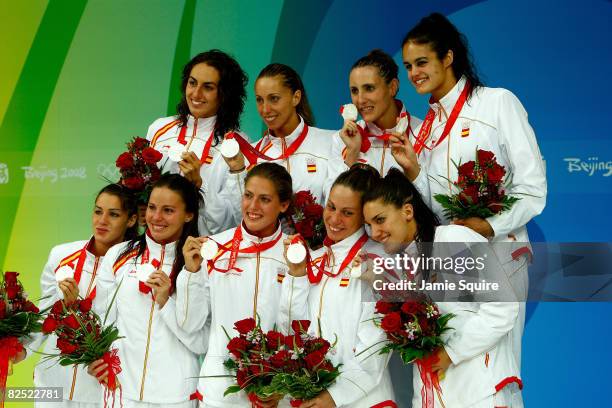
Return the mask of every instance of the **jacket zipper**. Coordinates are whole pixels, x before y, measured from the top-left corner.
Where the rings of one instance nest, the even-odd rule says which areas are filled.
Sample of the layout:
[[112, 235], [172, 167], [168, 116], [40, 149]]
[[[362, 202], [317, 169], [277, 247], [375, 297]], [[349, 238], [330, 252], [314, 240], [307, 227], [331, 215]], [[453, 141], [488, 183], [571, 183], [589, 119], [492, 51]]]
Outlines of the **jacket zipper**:
[[256, 277], [254, 294], [253, 307], [253, 317], [256, 321], [257, 319], [257, 312], [258, 292], [259, 280], [260, 258], [260, 252], [256, 252]]

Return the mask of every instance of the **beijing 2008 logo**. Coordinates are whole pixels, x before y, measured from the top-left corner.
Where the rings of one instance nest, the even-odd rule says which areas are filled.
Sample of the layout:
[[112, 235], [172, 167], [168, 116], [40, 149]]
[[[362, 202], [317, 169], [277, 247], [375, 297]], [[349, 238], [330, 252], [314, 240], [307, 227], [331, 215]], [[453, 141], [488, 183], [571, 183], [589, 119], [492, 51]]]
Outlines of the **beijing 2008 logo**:
[[8, 184], [9, 180], [9, 173], [8, 166], [4, 163], [0, 163], [0, 184]]

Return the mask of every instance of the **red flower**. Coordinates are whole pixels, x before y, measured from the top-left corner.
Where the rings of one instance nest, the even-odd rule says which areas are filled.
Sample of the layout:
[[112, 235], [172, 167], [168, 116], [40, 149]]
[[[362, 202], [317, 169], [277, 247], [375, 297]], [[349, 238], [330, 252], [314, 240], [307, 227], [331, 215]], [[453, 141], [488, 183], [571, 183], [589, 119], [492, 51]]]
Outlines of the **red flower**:
[[74, 315], [70, 314], [70, 315], [63, 319], [61, 323], [64, 325], [76, 330], [80, 327], [80, 325], [78, 321], [75, 317]]
[[314, 236], [315, 232], [315, 228], [314, 221], [311, 219], [304, 219], [304, 220], [296, 223], [295, 226], [296, 230], [303, 238], [307, 240], [312, 238]]
[[55, 314], [59, 315], [60, 314], [63, 312], [64, 308], [63, 304], [61, 300], [59, 300], [55, 302], [52, 308], [52, 313]]
[[48, 334], [54, 332], [58, 326], [58, 322], [53, 317], [49, 316], [44, 320], [44, 321], [42, 325], [42, 332], [46, 334]]
[[129, 177], [122, 180], [122, 184], [126, 187], [132, 190], [140, 190], [144, 188], [145, 183], [143, 179], [139, 176], [132, 176], [134, 177]]
[[17, 286], [10, 286], [6, 287], [6, 293], [9, 300], [15, 300], [19, 292], [19, 287]]
[[146, 139], [138, 137], [135, 137], [133, 143], [133, 148], [137, 150], [139, 150], [149, 146], [149, 141]]
[[479, 203], [479, 191], [477, 185], [471, 185], [460, 191], [459, 198], [462, 203], [466, 205], [471, 205]]
[[84, 299], [79, 302], [79, 310], [84, 313], [88, 313], [91, 310], [92, 306], [92, 302], [91, 298], [88, 298]]
[[71, 354], [77, 351], [78, 350], [78, 346], [70, 343], [67, 341], [60, 338], [58, 338], [56, 345], [59, 350], [64, 354]]
[[479, 149], [477, 152], [477, 157], [480, 167], [485, 167], [487, 163], [492, 162], [495, 158], [495, 154], [489, 151]]
[[125, 152], [118, 156], [116, 160], [116, 165], [119, 169], [124, 170], [131, 168], [134, 164], [134, 161], [132, 156], [129, 152]]
[[381, 324], [381, 328], [386, 332], [393, 332], [397, 331], [401, 329], [402, 323], [401, 315], [397, 312], [392, 312], [383, 317]]
[[424, 332], [428, 331], [429, 327], [429, 323], [427, 319], [424, 317], [419, 317], [418, 322], [422, 332]]
[[294, 332], [294, 333], [299, 334], [305, 333], [307, 332], [310, 325], [310, 321], [308, 320], [294, 320], [291, 322], [291, 326]]
[[6, 315], [6, 303], [3, 301], [5, 300], [0, 299], [0, 319], [4, 319]]
[[246, 351], [248, 347], [249, 343], [248, 341], [242, 338], [238, 337], [233, 337], [229, 342], [227, 346], [227, 348], [231, 354], [238, 358], [242, 357], [242, 353]]
[[474, 174], [475, 163], [474, 161], [470, 161], [463, 164], [458, 168], [459, 178], [460, 181], [464, 179], [469, 179], [473, 178]]
[[314, 199], [309, 190], [302, 190], [295, 193], [293, 201], [295, 207], [299, 208], [303, 208], [308, 204], [314, 203]]
[[494, 184], [498, 183], [502, 181], [506, 173], [504, 167], [496, 163], [492, 163], [494, 164], [486, 170], [487, 175], [487, 179], [490, 184]]
[[248, 383], [249, 382], [248, 377], [248, 373], [246, 369], [238, 369], [236, 373], [236, 380], [238, 385], [242, 388], [244, 388]]
[[306, 342], [305, 348], [308, 350], [315, 351], [319, 350], [326, 354], [331, 346], [329, 342], [327, 340], [320, 338], [316, 338]]
[[378, 300], [376, 304], [376, 312], [382, 314], [387, 314], [394, 310], [395, 309], [395, 305], [393, 303], [381, 300]]
[[10, 272], [5, 272], [4, 277], [5, 282], [7, 286], [13, 286], [17, 284], [17, 276], [20, 274], [17, 272], [12, 272], [8, 271]]
[[234, 329], [239, 333], [244, 335], [253, 330], [256, 326], [256, 321], [252, 318], [248, 318], [236, 322], [234, 325]]
[[410, 315], [418, 313], [420, 309], [420, 306], [418, 302], [412, 301], [407, 301], [402, 305], [401, 309], [405, 314]]
[[279, 349], [280, 345], [284, 344], [284, 337], [285, 337], [282, 333], [275, 331], [270, 330], [266, 335], [266, 343], [268, 348], [274, 350]]
[[24, 309], [26, 312], [39, 313], [39, 308], [31, 302], [30, 301], [26, 301], [24, 307]]
[[497, 202], [495, 203], [491, 203], [487, 206], [492, 212], [496, 214], [502, 211], [503, 210], [503, 206], [501, 203]]
[[285, 350], [281, 350], [275, 354], [270, 357], [270, 364], [275, 368], [282, 368], [285, 364], [286, 361], [290, 359], [289, 351]]
[[303, 342], [300, 335], [295, 335], [285, 336], [285, 346], [293, 350], [295, 347], [299, 348], [303, 346]]
[[160, 152], [155, 149], [150, 147], [147, 147], [143, 149], [142, 154], [141, 154], [144, 161], [149, 164], [154, 164], [161, 160], [163, 156]]
[[308, 369], [312, 370], [313, 369], [323, 362], [325, 358], [325, 353], [324, 353], [320, 350], [311, 353], [304, 357], [305, 362]]
[[308, 218], [313, 218], [317, 219], [322, 217], [323, 213], [323, 208], [321, 205], [314, 203], [315, 204], [310, 204], [305, 206], [303, 210], [304, 216]]

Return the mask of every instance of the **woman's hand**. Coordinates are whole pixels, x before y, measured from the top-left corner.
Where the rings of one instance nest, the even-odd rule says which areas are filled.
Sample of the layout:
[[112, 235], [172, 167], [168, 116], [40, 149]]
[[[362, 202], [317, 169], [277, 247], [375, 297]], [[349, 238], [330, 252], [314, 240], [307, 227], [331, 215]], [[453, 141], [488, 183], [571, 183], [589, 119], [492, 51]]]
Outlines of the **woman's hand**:
[[389, 140], [391, 143], [391, 151], [392, 155], [396, 161], [403, 169], [405, 174], [410, 181], [414, 181], [420, 172], [420, 168], [417, 157], [412, 144], [406, 134], [400, 134], [396, 132], [392, 132]]
[[359, 131], [358, 126], [355, 122], [350, 120], [346, 120], [339, 134], [347, 149], [346, 151], [345, 162], [348, 167], [352, 166], [358, 160], [360, 152], [362, 140], [362, 137]]
[[456, 225], [461, 225], [469, 228], [473, 230], [481, 235], [486, 238], [490, 238], [494, 237], [494, 232], [491, 226], [487, 220], [479, 217], [470, 217], [465, 219], [455, 219], [451, 222]]
[[208, 237], [195, 237], [189, 236], [186, 240], [182, 250], [185, 261], [185, 269], [190, 272], [194, 273], [198, 271], [201, 267], [203, 259], [200, 253], [202, 244], [208, 240]]
[[[301, 263], [297, 264], [291, 263], [287, 257], [287, 250], [292, 241], [297, 235], [290, 235], [285, 239], [283, 240], [284, 248], [284, 256], [288, 266], [289, 266], [289, 274], [295, 277], [301, 277], [307, 275], [307, 270], [306, 268], [307, 256]], [[306, 245], [302, 242], [301, 243], [302, 245]]]
[[318, 396], [313, 399], [305, 401], [301, 404], [299, 408], [335, 408], [336, 406], [335, 402], [332, 397], [326, 389], [325, 391], [321, 392]]
[[452, 363], [450, 358], [443, 347], [438, 350], [436, 354], [438, 361], [432, 364], [432, 371], [438, 373], [439, 377], [445, 373], [445, 372]]
[[222, 156], [229, 168], [231, 173], [239, 173], [243, 171], [246, 167], [246, 164], [245, 157], [241, 151], [239, 151], [237, 155], [231, 158], [227, 158], [223, 156]]
[[169, 277], [166, 273], [159, 269], [150, 275], [146, 282], [147, 286], [152, 287], [155, 300], [155, 302], [162, 308], [168, 300], [171, 286], [171, 281]]
[[354, 258], [351, 265], [351, 269], [356, 268], [361, 268], [361, 274], [359, 279], [363, 280], [371, 284], [376, 280], [377, 276], [373, 270], [373, 261], [368, 257], [366, 251], [360, 250], [358, 254]]
[[78, 284], [74, 278], [68, 278], [58, 283], [58, 285], [63, 294], [64, 298], [64, 302], [67, 306], [73, 303], [78, 299], [79, 291]]
[[95, 377], [100, 383], [107, 383], [108, 377], [108, 364], [102, 359], [98, 359], [87, 366], [87, 371], [90, 375]]
[[200, 173], [200, 169], [202, 164], [194, 152], [188, 151], [190, 152], [182, 152], [182, 160], [178, 164], [182, 175], [199, 189], [202, 185], [202, 179]]
[[284, 396], [279, 394], [275, 394], [271, 396], [266, 398], [258, 397], [258, 401], [255, 405], [256, 407], [261, 408], [275, 408], [277, 407], [279, 402], [283, 397]]

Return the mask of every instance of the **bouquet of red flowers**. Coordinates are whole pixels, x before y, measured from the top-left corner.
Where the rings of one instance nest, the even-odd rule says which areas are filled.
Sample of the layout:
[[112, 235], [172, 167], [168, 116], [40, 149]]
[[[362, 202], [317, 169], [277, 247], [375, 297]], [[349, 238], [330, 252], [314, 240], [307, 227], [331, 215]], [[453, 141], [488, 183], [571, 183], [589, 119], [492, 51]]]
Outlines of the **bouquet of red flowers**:
[[374, 322], [386, 333], [387, 342], [380, 352], [382, 354], [397, 351], [405, 364], [415, 362], [419, 369], [423, 383], [423, 406], [433, 407], [433, 387], [440, 393], [438, 375], [432, 371], [432, 365], [438, 360], [434, 351], [445, 344], [440, 336], [449, 329], [448, 321], [454, 317], [452, 313], [441, 315], [435, 303], [420, 295], [416, 299], [410, 299], [403, 302], [390, 302], [381, 300], [376, 303], [376, 312], [381, 316], [374, 318]]
[[310, 248], [314, 250], [320, 248], [323, 244], [324, 239], [326, 235], [326, 231], [323, 219], [323, 207], [319, 204], [317, 204], [315, 199], [309, 191], [301, 190], [294, 194], [293, 204], [289, 210], [289, 214], [293, 228], [304, 238]]
[[42, 315], [37, 307], [31, 302], [27, 298], [22, 285], [17, 278], [18, 272], [5, 272], [0, 287], [0, 391], [1, 395], [0, 406], [4, 407], [4, 392], [6, 385], [7, 377], [11, 372], [12, 359], [25, 350], [20, 339], [29, 336], [35, 332], [40, 332], [41, 328]]
[[239, 336], [231, 338], [227, 347], [230, 352], [230, 358], [225, 361], [226, 368], [236, 373], [236, 385], [229, 386], [224, 395], [244, 390], [253, 403], [261, 399], [288, 394], [294, 398], [292, 405], [299, 406], [300, 400], [313, 398], [333, 383], [340, 372], [325, 356], [332, 346], [324, 339], [311, 337], [306, 334], [310, 321], [293, 321], [292, 324], [295, 334], [286, 336], [274, 329], [264, 333], [254, 319], [250, 318], [236, 322], [234, 328], [238, 331]]
[[140, 202], [146, 202], [151, 189], [151, 185], [160, 177], [161, 172], [156, 163], [162, 159], [162, 153], [149, 146], [149, 141], [139, 137], [135, 137], [132, 141], [127, 143], [128, 150], [120, 154], [116, 160], [116, 164], [121, 175], [119, 183], [123, 185], [136, 193]]
[[111, 348], [112, 343], [120, 338], [118, 330], [114, 325], [103, 327], [104, 323], [96, 313], [92, 311], [92, 298], [84, 298], [66, 306], [62, 300], [58, 300], [52, 307], [48, 315], [42, 324], [42, 332], [46, 334], [54, 333], [57, 337], [57, 347], [60, 351], [59, 355], [51, 355], [46, 358], [58, 358], [61, 366], [80, 365], [87, 366], [99, 359], [103, 359], [109, 366], [104, 398], [105, 406], [110, 395], [112, 393], [114, 407], [115, 390], [119, 385], [115, 376], [121, 371], [119, 355], [118, 357], [116, 348]]
[[475, 160], [457, 165], [458, 173], [458, 179], [452, 184], [460, 191], [455, 195], [435, 194], [434, 199], [443, 206], [445, 216], [451, 219], [456, 218], [462, 219], [472, 217], [488, 218], [509, 209], [519, 198], [506, 195], [504, 189], [504, 180], [506, 173], [506, 169], [497, 163], [494, 153], [485, 150], [477, 149]]

